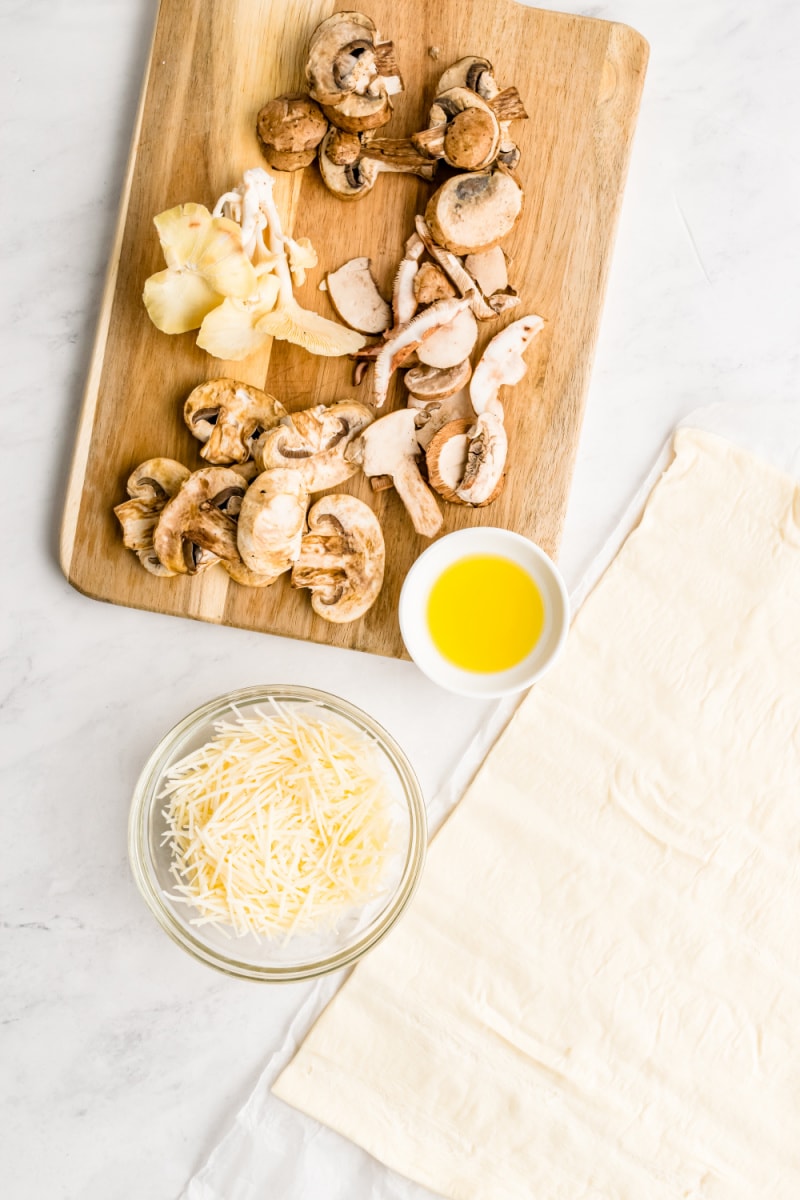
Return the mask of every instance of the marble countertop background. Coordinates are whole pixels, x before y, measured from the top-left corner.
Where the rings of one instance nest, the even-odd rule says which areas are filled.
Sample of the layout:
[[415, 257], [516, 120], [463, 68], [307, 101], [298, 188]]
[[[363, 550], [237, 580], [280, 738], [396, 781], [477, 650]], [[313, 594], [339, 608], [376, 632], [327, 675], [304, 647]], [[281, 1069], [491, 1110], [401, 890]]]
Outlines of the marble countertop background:
[[[2, 408], [3, 601], [0, 634], [2, 833], [0, 840], [0, 1180], [8, 1200], [172, 1200], [213, 1146], [303, 999], [306, 985], [269, 988], [228, 980], [191, 961], [164, 937], [138, 898], [126, 864], [127, 805], [139, 770], [156, 739], [191, 707], [229, 688], [266, 680], [306, 682], [341, 693], [374, 713], [405, 745], [429, 795], [444, 781], [490, 708], [476, 701], [447, 699], [409, 665], [97, 604], [69, 589], [57, 565], [57, 538], [69, 460], [156, 4], [154, 0], [0, 0], [0, 169]], [[800, 8], [787, 0], [733, 5], [722, 0], [627, 0], [587, 6], [565, 2], [547, 6], [630, 23], [651, 41], [651, 58], [562, 549], [561, 565], [573, 585], [608, 533], [679, 417], [699, 405], [725, 400], [749, 404], [797, 400], [800, 380]], [[440, 725], [435, 746], [427, 733], [433, 711]]]

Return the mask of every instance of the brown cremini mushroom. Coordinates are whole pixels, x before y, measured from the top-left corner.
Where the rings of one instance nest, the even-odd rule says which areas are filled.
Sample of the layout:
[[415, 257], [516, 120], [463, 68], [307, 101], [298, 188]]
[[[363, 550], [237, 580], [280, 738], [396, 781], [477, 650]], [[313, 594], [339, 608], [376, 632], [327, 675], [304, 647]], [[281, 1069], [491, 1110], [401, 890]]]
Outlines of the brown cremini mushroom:
[[527, 115], [516, 88], [501, 89], [494, 78], [492, 65], [487, 59], [475, 56], [466, 56], [451, 66], [439, 80], [438, 91], [442, 93], [454, 88], [467, 88], [473, 91], [487, 103], [498, 120], [500, 131], [500, 141], [497, 153], [497, 161], [511, 171], [517, 166], [520, 156], [519, 148], [510, 136], [509, 125], [513, 120], [526, 119]]
[[238, 472], [226, 467], [207, 467], [192, 473], [177, 493], [164, 507], [155, 529], [153, 542], [156, 555], [168, 570], [177, 574], [199, 574], [220, 560], [238, 561], [236, 517], [247, 485]]
[[398, 93], [403, 87], [392, 43], [381, 41], [374, 24], [367, 15], [356, 12], [342, 12], [333, 14], [319, 25], [311, 36], [306, 66], [306, 75], [311, 96], [320, 104], [329, 120], [352, 133], [384, 125], [391, 117], [391, 95]]
[[269, 432], [264, 434], [255, 447], [254, 458], [261, 471], [283, 468], [297, 473], [306, 492], [313, 493], [338, 485], [355, 474], [357, 466], [344, 458], [347, 447], [374, 419], [368, 407], [356, 401], [345, 400], [328, 406], [320, 405], [294, 413]]
[[114, 507], [114, 511], [123, 529], [123, 545], [135, 553], [146, 570], [157, 576], [170, 576], [176, 574], [159, 560], [153, 545], [153, 535], [161, 513], [170, 498], [175, 495], [192, 473], [177, 461], [165, 458], [154, 458], [141, 463], [128, 478], [126, 489], [130, 499]]
[[249, 487], [242, 501], [238, 524], [238, 549], [242, 562], [255, 575], [276, 577], [289, 569], [299, 554], [309, 496], [304, 487], [302, 473], [292, 470], [276, 469], [262, 472]]
[[502, 490], [507, 452], [507, 437], [502, 420], [493, 413], [479, 415], [477, 422], [459, 418], [440, 428], [427, 447], [426, 460], [430, 485], [446, 500], [480, 508], [492, 502]]
[[278, 170], [293, 171], [310, 165], [316, 156], [317, 147], [327, 132], [328, 122], [318, 105], [305, 94], [277, 97], [264, 106], [258, 114], [256, 132], [263, 155], [269, 165]]
[[457, 255], [483, 252], [498, 244], [513, 228], [522, 211], [523, 193], [512, 177], [501, 170], [490, 173], [466, 173], [454, 176], [439, 188], [429, 200], [425, 214], [425, 219], [435, 242]]
[[368, 506], [354, 496], [335, 494], [318, 500], [308, 512], [308, 532], [302, 537], [300, 553], [292, 569], [291, 582], [293, 587], [310, 589], [312, 609], [324, 619], [336, 623], [350, 622], [362, 616], [372, 605], [380, 592], [384, 575], [385, 549], [382, 531], [376, 516]]
[[[360, 140], [360, 153], [355, 159], [341, 153], [341, 140], [332, 129], [324, 138], [319, 149], [319, 165], [322, 178], [328, 189], [341, 199], [350, 200], [360, 199], [371, 191], [379, 175], [384, 172], [411, 174], [432, 180], [437, 164], [418, 152], [411, 143], [403, 140], [383, 139], [367, 140], [366, 135]], [[336, 147], [338, 161], [334, 161], [329, 152], [330, 147]]]
[[489, 105], [475, 92], [465, 87], [454, 87], [436, 96], [430, 111], [428, 129], [412, 136], [412, 140], [418, 149], [432, 157], [442, 158], [452, 167], [463, 170], [472, 171], [483, 169], [491, 165], [497, 157], [501, 134], [499, 122]]
[[328, 274], [326, 281], [328, 295], [339, 317], [353, 328], [363, 333], [376, 334], [387, 330], [392, 322], [392, 313], [389, 305], [380, 294], [371, 271], [371, 261], [367, 256], [350, 260], [337, 270]]
[[387, 476], [391, 478], [395, 488], [408, 512], [417, 533], [430, 538], [438, 533], [442, 524], [442, 517], [433, 495], [422, 478], [417, 463], [420, 450], [416, 435], [418, 414], [411, 408], [396, 411], [374, 422], [351, 444], [346, 453], [350, 461], [359, 464], [368, 478]]
[[286, 410], [278, 400], [252, 385], [225, 378], [219, 378], [202, 383], [191, 392], [184, 405], [184, 420], [191, 433], [203, 444], [200, 455], [210, 463], [222, 465], [246, 462], [251, 456], [254, 443], [264, 432], [277, 424], [286, 414]]

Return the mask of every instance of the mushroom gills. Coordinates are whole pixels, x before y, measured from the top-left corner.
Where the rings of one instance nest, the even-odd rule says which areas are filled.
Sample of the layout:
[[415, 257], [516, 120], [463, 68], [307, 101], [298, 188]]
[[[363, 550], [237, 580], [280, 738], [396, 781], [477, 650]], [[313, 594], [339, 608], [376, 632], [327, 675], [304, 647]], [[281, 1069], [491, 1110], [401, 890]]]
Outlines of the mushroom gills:
[[357, 466], [346, 459], [346, 447], [374, 420], [370, 408], [356, 401], [342, 401], [329, 406], [319, 405], [288, 416], [274, 429], [263, 435], [253, 451], [256, 463], [262, 472], [278, 468], [296, 471], [306, 492], [311, 493], [341, 484], [356, 472]]
[[336, 623], [349, 622], [362, 616], [373, 604], [382, 587], [385, 563], [385, 547], [382, 531], [376, 516], [368, 506], [356, 498], [348, 495], [323, 496], [308, 512], [308, 533], [303, 535], [299, 554], [292, 570], [292, 587], [310, 589], [312, 609], [324, 619]]
[[201, 457], [216, 465], [225, 465], [246, 462], [251, 456], [253, 444], [263, 432], [275, 426], [286, 414], [286, 410], [277, 399], [252, 385], [225, 378], [209, 380], [193, 389], [185, 402], [183, 412], [185, 423], [194, 437], [204, 444], [200, 451]]

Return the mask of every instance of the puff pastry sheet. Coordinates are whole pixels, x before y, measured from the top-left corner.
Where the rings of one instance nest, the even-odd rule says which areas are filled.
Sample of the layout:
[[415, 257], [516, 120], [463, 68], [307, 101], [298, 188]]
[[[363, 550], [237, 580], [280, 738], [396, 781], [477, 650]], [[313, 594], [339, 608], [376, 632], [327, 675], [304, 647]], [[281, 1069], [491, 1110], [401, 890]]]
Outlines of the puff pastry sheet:
[[275, 1094], [351, 1138], [389, 1166], [453, 1200], [798, 1200], [800, 1189], [800, 494], [796, 482], [714, 435], [684, 429], [676, 435], [674, 461], [654, 489], [640, 523], [581, 609], [558, 667], [527, 697], [431, 849], [422, 885], [408, 915], [342, 987], [274, 1088]]

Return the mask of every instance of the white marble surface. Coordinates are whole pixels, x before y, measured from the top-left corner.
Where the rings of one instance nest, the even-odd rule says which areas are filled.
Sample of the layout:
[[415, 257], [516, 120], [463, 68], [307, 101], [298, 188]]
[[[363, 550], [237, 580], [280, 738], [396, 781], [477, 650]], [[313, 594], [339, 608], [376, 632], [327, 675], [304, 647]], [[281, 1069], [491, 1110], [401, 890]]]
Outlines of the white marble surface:
[[[100, 605], [73, 593], [59, 573], [55, 548], [67, 468], [155, 5], [154, 0], [0, 0], [0, 227], [3, 231], [0, 300], [4, 414], [2, 501], [6, 518], [0, 663], [2, 787], [0, 1057], [0, 1172], [3, 1194], [14, 1200], [171, 1200], [202, 1161], [255, 1080], [303, 997], [303, 986], [270, 989], [227, 980], [195, 964], [165, 939], [139, 901], [126, 866], [125, 829], [129, 794], [146, 753], [166, 727], [196, 703], [227, 688], [272, 678], [308, 682], [340, 692], [374, 712], [406, 746], [430, 794], [442, 781], [487, 710], [477, 702], [451, 701], [421, 680], [412, 666]], [[800, 8], [784, 0], [734, 6], [720, 0], [620, 0], [590, 7], [565, 2], [555, 7], [629, 22], [650, 39], [651, 61], [564, 540], [561, 564], [572, 583], [597, 550], [677, 419], [695, 406], [722, 399], [752, 404], [796, 399], [800, 377], [800, 175], [798, 77], [800, 66]], [[442, 733], [434, 746], [426, 734], [434, 715]]]

